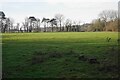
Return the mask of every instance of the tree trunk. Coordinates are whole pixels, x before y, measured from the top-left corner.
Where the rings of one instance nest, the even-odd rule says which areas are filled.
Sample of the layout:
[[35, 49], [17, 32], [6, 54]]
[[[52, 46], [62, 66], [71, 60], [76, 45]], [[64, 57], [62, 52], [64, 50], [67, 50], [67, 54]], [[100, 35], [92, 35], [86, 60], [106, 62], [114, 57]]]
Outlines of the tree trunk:
[[53, 31], [53, 24], [52, 26], [52, 33]]
[[61, 30], [61, 20], [60, 22], [60, 32]]

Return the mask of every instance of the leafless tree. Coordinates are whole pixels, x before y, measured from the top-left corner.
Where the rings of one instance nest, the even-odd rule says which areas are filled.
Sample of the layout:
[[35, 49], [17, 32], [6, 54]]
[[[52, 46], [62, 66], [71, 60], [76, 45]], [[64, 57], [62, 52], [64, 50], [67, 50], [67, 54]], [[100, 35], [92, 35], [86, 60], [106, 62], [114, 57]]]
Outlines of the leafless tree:
[[60, 31], [62, 31], [62, 27], [61, 29], [62, 25], [62, 21], [64, 20], [64, 15], [60, 14], [56, 14], [55, 17], [55, 18], [58, 22], [59, 23]]
[[66, 18], [65, 25], [67, 33], [69, 31], [71, 31], [72, 21], [73, 20], [67, 19]]
[[107, 22], [111, 21], [115, 21], [118, 17], [118, 14], [116, 10], [106, 10], [102, 11], [99, 15], [100, 19], [104, 21], [105, 25], [105, 29], [106, 31]]
[[18, 33], [19, 32], [19, 28], [20, 24], [18, 22], [15, 27], [15, 29]]
[[23, 23], [24, 29], [25, 32], [29, 32], [29, 18], [27, 16], [25, 19], [25, 22]]
[[115, 10], [110, 10], [109, 12], [109, 16], [110, 20], [115, 21], [117, 18], [118, 20], [118, 12]]
[[9, 18], [9, 24], [11, 29], [14, 29], [13, 23], [14, 25], [14, 19], [10, 17]]
[[104, 27], [104, 22], [100, 19], [94, 19], [92, 22], [91, 31], [103, 31]]

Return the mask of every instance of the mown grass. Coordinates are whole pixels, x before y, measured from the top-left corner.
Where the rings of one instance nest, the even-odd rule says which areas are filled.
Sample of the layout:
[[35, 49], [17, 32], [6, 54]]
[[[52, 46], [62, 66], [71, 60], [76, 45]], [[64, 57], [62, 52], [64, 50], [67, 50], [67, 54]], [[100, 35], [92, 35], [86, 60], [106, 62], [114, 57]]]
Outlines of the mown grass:
[[[57, 78], [55, 77], [61, 78], [65, 78], [63, 77], [69, 78], [73, 77], [78, 78], [114, 78], [118, 77], [117, 69], [118, 59], [118, 33], [116, 32], [55, 32], [51, 33], [6, 33], [2, 34], [3, 60], [3, 77], [6, 78]], [[100, 63], [101, 64], [92, 63], [94, 64], [89, 63], [89, 58], [92, 58], [90, 57], [95, 57]], [[85, 61], [79, 60], [79, 56], [80, 56], [83, 55], [88, 58], [88, 61]], [[110, 42], [107, 42], [106, 40], [107, 36], [111, 38]]]

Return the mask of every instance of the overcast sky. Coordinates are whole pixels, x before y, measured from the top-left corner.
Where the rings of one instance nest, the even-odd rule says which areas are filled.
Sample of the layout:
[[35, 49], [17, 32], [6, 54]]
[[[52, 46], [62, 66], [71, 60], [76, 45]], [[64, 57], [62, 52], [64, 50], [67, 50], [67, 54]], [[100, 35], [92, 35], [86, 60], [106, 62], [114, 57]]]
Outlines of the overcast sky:
[[50, 18], [54, 17], [55, 14], [60, 13], [64, 15], [66, 19], [68, 18], [73, 20], [80, 21], [83, 23], [91, 22], [94, 19], [98, 18], [98, 15], [101, 11], [106, 10], [112, 9], [117, 10], [118, 6], [118, 1], [120, 0], [0, 0], [0, 11], [4, 11], [4, 12], [6, 15], [6, 17], [12, 17], [15, 21], [15, 23], [20, 22], [24, 22], [22, 21], [26, 18], [24, 17], [35, 16], [37, 18], [38, 18], [42, 19], [43, 17]]

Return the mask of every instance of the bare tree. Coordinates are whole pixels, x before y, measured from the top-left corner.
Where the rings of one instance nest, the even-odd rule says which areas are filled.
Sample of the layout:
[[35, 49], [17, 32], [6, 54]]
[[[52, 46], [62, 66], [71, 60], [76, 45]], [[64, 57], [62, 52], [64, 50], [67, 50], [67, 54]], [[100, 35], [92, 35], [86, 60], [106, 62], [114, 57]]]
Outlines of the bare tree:
[[14, 25], [14, 19], [10, 17], [9, 18], [9, 24], [11, 29], [14, 29], [13, 23]]
[[76, 30], [77, 21], [73, 21], [72, 30], [74, 33]]
[[77, 32], [81, 31], [80, 30], [81, 25], [80, 27], [81, 22], [80, 19], [77, 23], [77, 27], [76, 25], [77, 29]]
[[19, 28], [20, 24], [18, 22], [15, 27], [15, 29], [18, 33], [19, 32]]
[[66, 19], [65, 24], [66, 29], [67, 33], [69, 31], [71, 31], [72, 21], [70, 19]]
[[92, 25], [91, 28], [92, 26], [91, 30], [94, 31], [103, 31], [104, 27], [104, 22], [100, 19], [95, 19], [92, 21]]
[[105, 29], [106, 31], [107, 22], [109, 21], [113, 21], [117, 19], [118, 18], [118, 14], [116, 10], [106, 10], [102, 11], [99, 15], [100, 19], [104, 21], [105, 25]]
[[115, 10], [110, 10], [109, 13], [109, 17], [111, 21], [116, 21], [114, 20], [118, 19], [118, 12]]
[[27, 16], [25, 19], [25, 22], [23, 23], [24, 29], [25, 32], [29, 32], [29, 18]]
[[62, 21], [64, 20], [64, 15], [60, 14], [56, 14], [55, 17], [55, 18], [58, 22], [59, 23], [60, 31], [62, 31], [62, 27], [61, 29], [62, 25]]

